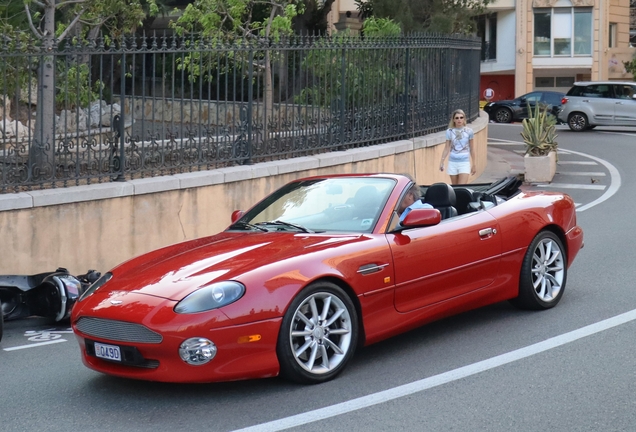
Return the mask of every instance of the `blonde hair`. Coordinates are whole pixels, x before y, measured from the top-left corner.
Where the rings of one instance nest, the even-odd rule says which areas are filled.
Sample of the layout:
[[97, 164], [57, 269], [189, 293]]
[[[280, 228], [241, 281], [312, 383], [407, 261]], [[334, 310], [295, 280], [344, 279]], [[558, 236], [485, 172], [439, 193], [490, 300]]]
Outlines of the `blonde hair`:
[[455, 125], [454, 118], [456, 114], [460, 114], [464, 116], [464, 120], [467, 122], [465, 113], [464, 112], [462, 109], [456, 109], [451, 115], [449, 122], [449, 129], [455, 128]]

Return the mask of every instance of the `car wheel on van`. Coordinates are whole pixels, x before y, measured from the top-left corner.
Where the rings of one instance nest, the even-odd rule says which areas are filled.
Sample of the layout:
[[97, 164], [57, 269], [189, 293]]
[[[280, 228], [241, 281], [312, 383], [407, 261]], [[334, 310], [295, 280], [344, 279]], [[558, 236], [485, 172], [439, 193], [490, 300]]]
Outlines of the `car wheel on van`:
[[586, 115], [582, 113], [571, 113], [568, 117], [568, 125], [571, 130], [577, 132], [583, 131], [589, 128], [589, 123]]

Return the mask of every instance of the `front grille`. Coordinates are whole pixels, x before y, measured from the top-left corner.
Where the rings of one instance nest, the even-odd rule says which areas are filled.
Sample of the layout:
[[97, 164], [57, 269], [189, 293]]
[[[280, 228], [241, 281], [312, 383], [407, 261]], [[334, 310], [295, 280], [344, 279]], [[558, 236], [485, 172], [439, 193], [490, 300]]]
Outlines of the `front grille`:
[[84, 334], [103, 339], [124, 342], [132, 342], [156, 344], [161, 343], [162, 339], [161, 335], [149, 329], [143, 325], [119, 321], [97, 318], [85, 317], [81, 317], [76, 324], [78, 330]]

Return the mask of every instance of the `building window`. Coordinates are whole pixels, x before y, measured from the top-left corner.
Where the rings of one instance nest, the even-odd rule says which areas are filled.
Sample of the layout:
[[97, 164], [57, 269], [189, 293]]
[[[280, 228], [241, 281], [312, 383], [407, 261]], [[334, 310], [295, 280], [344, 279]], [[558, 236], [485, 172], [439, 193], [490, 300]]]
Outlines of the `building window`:
[[491, 61], [496, 60], [496, 50], [497, 46], [496, 42], [497, 38], [496, 32], [497, 32], [497, 14], [491, 14], [489, 15], [482, 15], [477, 18], [477, 32], [479, 37], [480, 35], [482, 42], [482, 48], [481, 61]]
[[574, 77], [556, 77], [556, 87], [569, 88], [573, 86], [575, 81]]
[[537, 9], [534, 14], [534, 54], [542, 56], [551, 54], [551, 10]]
[[542, 77], [535, 77], [535, 88], [552, 88], [550, 89], [558, 88], [569, 89], [573, 85], [575, 81], [573, 76], [563, 76], [549, 77], [546, 76]]
[[552, 8], [550, 9], [534, 9], [534, 56], [589, 56], [592, 52], [592, 8]]
[[592, 10], [587, 8], [574, 8], [574, 36], [575, 42], [573, 55], [592, 55]]
[[610, 23], [609, 26], [609, 48], [613, 48], [617, 47], [617, 24], [615, 23]]
[[555, 86], [554, 83], [554, 77], [535, 77], [535, 88], [552, 88]]

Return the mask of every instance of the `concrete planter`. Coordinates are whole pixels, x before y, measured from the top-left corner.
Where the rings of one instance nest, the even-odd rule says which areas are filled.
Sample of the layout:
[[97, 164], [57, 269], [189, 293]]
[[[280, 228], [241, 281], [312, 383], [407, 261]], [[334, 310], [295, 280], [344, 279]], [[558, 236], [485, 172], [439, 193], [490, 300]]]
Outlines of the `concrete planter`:
[[526, 154], [524, 157], [525, 175], [525, 182], [547, 183], [551, 182], [556, 172], [557, 156], [556, 150], [545, 156], [530, 156]]

